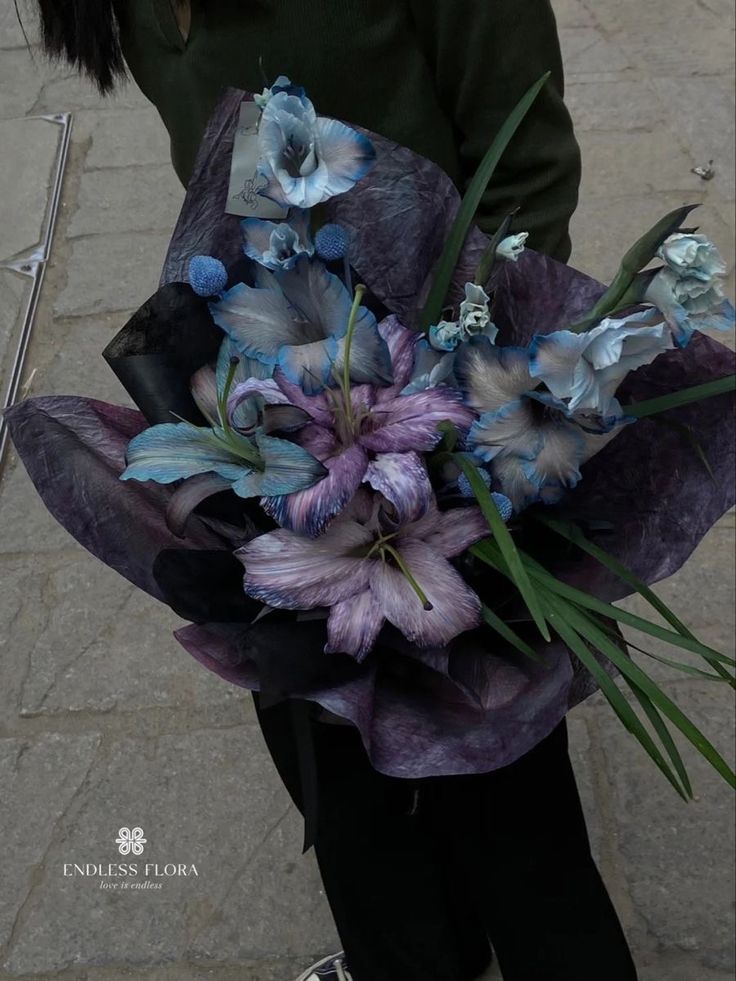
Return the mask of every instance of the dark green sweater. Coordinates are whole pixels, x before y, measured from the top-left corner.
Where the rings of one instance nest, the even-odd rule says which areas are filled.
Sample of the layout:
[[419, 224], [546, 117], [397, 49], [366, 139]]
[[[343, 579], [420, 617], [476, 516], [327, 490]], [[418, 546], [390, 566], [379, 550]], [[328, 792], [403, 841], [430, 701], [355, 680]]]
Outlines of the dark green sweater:
[[135, 81], [158, 109], [171, 137], [173, 163], [183, 184], [188, 180], [207, 118], [225, 86], [261, 91], [264, 83], [259, 61], [270, 83], [281, 73], [305, 87], [318, 112], [369, 128], [438, 162], [461, 189], [471, 177], [495, 133], [521, 95], [548, 68], [553, 76], [511, 144], [482, 203], [477, 220], [489, 232], [512, 207], [522, 206], [514, 228], [532, 233], [528, 245], [564, 260], [569, 256], [568, 220], [576, 205], [579, 176], [579, 154], [568, 114], [562, 100], [562, 68], [556, 28], [550, 0], [192, 0], [192, 23], [188, 42], [183, 41], [169, 0], [129, 0], [121, 28], [123, 51]]

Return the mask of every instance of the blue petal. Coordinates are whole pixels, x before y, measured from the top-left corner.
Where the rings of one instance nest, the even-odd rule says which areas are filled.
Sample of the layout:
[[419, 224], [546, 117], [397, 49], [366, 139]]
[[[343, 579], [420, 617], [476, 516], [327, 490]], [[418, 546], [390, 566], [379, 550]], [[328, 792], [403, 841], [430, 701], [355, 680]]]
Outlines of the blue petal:
[[294, 319], [285, 297], [275, 290], [253, 288], [240, 283], [225, 293], [219, 302], [210, 304], [210, 311], [216, 324], [232, 338], [241, 353], [270, 365], [276, 365], [279, 349], [285, 344], [300, 343], [304, 333], [303, 325]]
[[322, 480], [328, 472], [324, 465], [305, 449], [298, 445], [287, 440], [259, 433], [255, 439], [264, 462], [263, 481], [259, 492], [266, 496], [275, 496], [288, 494], [308, 488]]
[[528, 400], [518, 399], [495, 410], [483, 413], [471, 426], [467, 440], [467, 445], [479, 459], [489, 462], [501, 453], [510, 454], [526, 460], [534, 460], [542, 447], [542, 438], [539, 427], [535, 422]]
[[[340, 279], [329, 272], [322, 263], [305, 259], [299, 260], [293, 269], [277, 271], [274, 279], [299, 318], [309, 325], [308, 334], [303, 340], [311, 341], [328, 336], [342, 337], [346, 332], [352, 305], [352, 297]], [[375, 317], [366, 307], [359, 307], [355, 325], [375, 325]]]
[[[389, 347], [382, 337], [372, 316], [357, 321], [353, 334], [350, 351], [350, 377], [353, 382], [360, 384], [371, 384], [381, 386], [387, 386], [393, 384], [393, 372]], [[346, 339], [342, 338], [338, 341], [335, 365], [338, 372], [343, 370]]]
[[456, 352], [454, 370], [459, 383], [466, 396], [466, 400], [472, 407], [481, 412], [498, 409], [535, 387], [529, 372], [529, 354], [527, 348], [515, 347], [496, 347], [489, 338], [481, 335], [472, 338], [460, 346]]
[[194, 426], [188, 423], [167, 423], [151, 427], [135, 437], [129, 444], [127, 450], [127, 466], [120, 479], [151, 480], [161, 483], [168, 483], [202, 473], [212, 472], [233, 480], [241, 476], [244, 464], [241, 458], [230, 451], [216, 436], [212, 429]]
[[338, 340], [332, 336], [326, 339], [299, 345], [290, 345], [282, 347], [278, 353], [277, 362], [278, 366], [289, 381], [300, 386], [307, 396], [319, 393], [329, 382], [338, 352]]
[[367, 174], [375, 162], [376, 154], [374, 146], [366, 136], [336, 120], [322, 117], [317, 119], [316, 128], [318, 136], [318, 150], [320, 161], [327, 168], [328, 178], [325, 187], [325, 195], [324, 199], [348, 191]]

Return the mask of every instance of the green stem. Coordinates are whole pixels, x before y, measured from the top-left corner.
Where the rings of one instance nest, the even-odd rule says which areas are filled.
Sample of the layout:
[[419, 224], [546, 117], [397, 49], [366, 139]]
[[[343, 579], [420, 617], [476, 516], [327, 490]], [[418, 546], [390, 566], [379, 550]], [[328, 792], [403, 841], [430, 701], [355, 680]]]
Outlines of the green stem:
[[652, 399], [624, 406], [625, 414], [637, 418], [647, 417], [667, 410], [707, 398], [730, 392], [736, 391], [736, 375], [731, 375], [723, 378], [708, 382]]
[[345, 415], [351, 431], [353, 424], [353, 416], [350, 383], [350, 361], [352, 342], [359, 308], [366, 290], [366, 285], [358, 284], [355, 289], [354, 298], [349, 317], [345, 341], [342, 386]]
[[391, 556], [401, 572], [405, 577], [421, 602], [425, 611], [430, 611], [434, 608], [427, 596], [415, 579], [403, 560], [398, 551], [391, 546], [383, 543], [381, 550], [387, 552]]

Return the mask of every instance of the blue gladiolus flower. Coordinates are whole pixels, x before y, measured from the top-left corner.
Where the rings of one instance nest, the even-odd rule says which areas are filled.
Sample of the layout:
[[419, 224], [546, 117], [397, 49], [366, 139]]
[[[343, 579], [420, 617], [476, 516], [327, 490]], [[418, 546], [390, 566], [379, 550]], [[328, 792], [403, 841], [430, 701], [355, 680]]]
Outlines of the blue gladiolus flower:
[[375, 149], [368, 138], [339, 121], [317, 116], [313, 105], [307, 97], [280, 91], [270, 97], [263, 110], [258, 133], [260, 157], [258, 173], [268, 181], [267, 185], [259, 192], [284, 207], [310, 208], [350, 189], [369, 171], [375, 161]]
[[[262, 270], [258, 288], [238, 284], [210, 307], [214, 320], [232, 339], [240, 353], [271, 367], [278, 367], [290, 381], [301, 386], [306, 394], [315, 394], [331, 384], [335, 373], [344, 369], [345, 339], [352, 301], [351, 295], [340, 280], [326, 270], [322, 264], [301, 258], [292, 269], [281, 269], [273, 273]], [[386, 385], [392, 382], [391, 362], [388, 348], [378, 331], [375, 317], [367, 308], [359, 307], [350, 349], [350, 376], [353, 382]]]
[[567, 488], [572, 488], [579, 482], [581, 465], [602, 448], [627, 421], [620, 416], [603, 420], [591, 414], [579, 418], [571, 413], [567, 405], [550, 394], [535, 390], [538, 381], [531, 376], [529, 351], [523, 348], [495, 347], [486, 336], [472, 339], [461, 346], [455, 356], [455, 373], [468, 403], [480, 414], [468, 433], [466, 446], [489, 468], [495, 486], [508, 498], [517, 512], [535, 501], [556, 502]]
[[241, 223], [243, 234], [243, 249], [246, 255], [268, 269], [272, 270], [292, 268], [301, 256], [311, 257], [315, 250], [309, 234], [308, 216], [306, 212], [295, 209], [287, 221], [274, 222], [252, 217], [245, 218]]
[[282, 92], [302, 98], [306, 95], [304, 88], [293, 84], [288, 77], [281, 74], [270, 88], [264, 88], [261, 94], [254, 94], [254, 102], [263, 110], [271, 98], [278, 93]]
[[530, 346], [529, 370], [532, 377], [543, 382], [554, 396], [563, 401], [571, 412], [586, 410], [604, 417], [619, 414], [614, 394], [625, 377], [632, 371], [653, 361], [658, 355], [674, 346], [666, 323], [652, 324], [652, 310], [646, 310], [620, 320], [606, 318], [590, 330], [580, 333], [563, 330], [535, 337]]

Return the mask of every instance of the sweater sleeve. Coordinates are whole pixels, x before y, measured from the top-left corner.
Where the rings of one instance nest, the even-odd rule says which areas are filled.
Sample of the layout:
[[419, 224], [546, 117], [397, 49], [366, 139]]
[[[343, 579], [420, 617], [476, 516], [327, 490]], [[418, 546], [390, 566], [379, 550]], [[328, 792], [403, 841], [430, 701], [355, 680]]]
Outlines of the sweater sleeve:
[[434, 76], [440, 101], [456, 127], [464, 190], [501, 125], [526, 90], [548, 69], [553, 73], [509, 145], [481, 202], [476, 221], [485, 232], [492, 232], [509, 211], [521, 207], [513, 228], [530, 232], [528, 246], [564, 261], [571, 252], [568, 224], [577, 202], [580, 173], [580, 156], [571, 120], [563, 101], [563, 70], [556, 24], [550, 0], [409, 0], [415, 27]]

